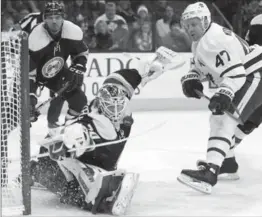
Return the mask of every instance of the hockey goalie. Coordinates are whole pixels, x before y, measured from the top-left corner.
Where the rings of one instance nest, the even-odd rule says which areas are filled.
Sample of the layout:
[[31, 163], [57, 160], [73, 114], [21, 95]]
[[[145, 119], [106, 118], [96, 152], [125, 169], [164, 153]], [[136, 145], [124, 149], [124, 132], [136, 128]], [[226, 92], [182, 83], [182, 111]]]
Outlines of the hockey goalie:
[[[124, 138], [128, 138], [132, 127], [133, 121], [132, 114], [129, 108], [129, 103], [135, 90], [140, 84], [143, 86], [148, 82], [160, 76], [164, 71], [178, 67], [185, 62], [182, 58], [172, 51], [164, 47], [160, 47], [153, 58], [147, 61], [142, 61], [137, 58], [134, 58], [137, 64], [137, 69], [123, 69], [115, 72], [108, 76], [99, 90], [97, 97], [83, 110], [80, 116], [73, 120], [68, 121], [58, 135], [54, 135], [41, 142], [42, 149], [41, 153], [48, 151], [50, 156], [43, 158], [39, 158], [37, 162], [32, 163], [32, 173], [34, 181], [41, 184], [51, 191], [60, 196], [60, 202], [77, 206], [93, 213], [107, 213], [115, 215], [121, 215], [125, 214], [130, 203], [139, 178], [139, 174], [125, 171], [117, 168], [117, 163], [126, 143]], [[96, 145], [109, 141], [116, 141], [115, 145], [96, 147]]]

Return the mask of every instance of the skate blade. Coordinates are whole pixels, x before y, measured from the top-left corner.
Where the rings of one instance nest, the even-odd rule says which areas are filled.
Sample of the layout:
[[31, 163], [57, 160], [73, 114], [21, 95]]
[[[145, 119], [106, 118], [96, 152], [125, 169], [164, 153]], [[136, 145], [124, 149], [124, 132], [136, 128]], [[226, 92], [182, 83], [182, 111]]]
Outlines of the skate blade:
[[138, 183], [139, 175], [140, 174], [131, 173], [127, 173], [122, 181], [120, 191], [114, 204], [112, 208], [112, 214], [117, 216], [124, 215], [126, 212], [130, 204], [135, 190]]
[[240, 178], [240, 177], [237, 172], [235, 173], [226, 173], [218, 175], [218, 180], [221, 181], [232, 181], [239, 180]]
[[181, 183], [189, 187], [202, 193], [209, 194], [211, 194], [212, 190], [212, 185], [209, 184], [205, 182], [196, 180], [191, 178], [192, 177], [186, 176], [188, 175], [181, 174], [178, 178], [177, 176], [177, 180]]

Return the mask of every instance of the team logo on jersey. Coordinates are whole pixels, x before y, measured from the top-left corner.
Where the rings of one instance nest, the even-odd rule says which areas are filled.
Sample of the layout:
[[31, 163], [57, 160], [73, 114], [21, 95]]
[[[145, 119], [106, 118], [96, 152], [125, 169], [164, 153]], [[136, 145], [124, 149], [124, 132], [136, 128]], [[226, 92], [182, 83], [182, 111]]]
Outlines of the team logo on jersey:
[[55, 57], [51, 59], [47, 62], [45, 64], [42, 69], [42, 73], [45, 78], [52, 78], [59, 73], [62, 68], [63, 68], [64, 64], [64, 59], [61, 57]]

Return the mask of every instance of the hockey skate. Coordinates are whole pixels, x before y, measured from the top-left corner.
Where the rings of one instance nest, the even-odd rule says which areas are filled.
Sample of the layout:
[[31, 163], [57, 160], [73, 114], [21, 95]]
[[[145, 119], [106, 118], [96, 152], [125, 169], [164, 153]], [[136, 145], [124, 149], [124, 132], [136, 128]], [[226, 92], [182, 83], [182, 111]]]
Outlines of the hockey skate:
[[92, 214], [101, 213], [110, 213], [117, 216], [124, 215], [126, 212], [130, 204], [136, 187], [139, 179], [139, 175], [134, 173], [128, 173], [116, 174], [115, 171], [103, 177], [101, 187], [98, 195], [95, 200], [95, 202], [91, 210]]
[[236, 180], [240, 179], [238, 172], [238, 163], [236, 161], [235, 157], [230, 157], [232, 158], [226, 158], [223, 162], [222, 167], [221, 165], [220, 171], [218, 176], [218, 180]]
[[186, 169], [182, 170], [180, 176], [176, 179], [180, 182], [185, 185], [203, 193], [210, 194], [211, 194], [212, 191], [212, 187], [217, 183], [217, 178], [219, 171], [219, 167], [216, 165], [202, 161], [198, 161], [197, 164], [198, 170], [192, 170]]

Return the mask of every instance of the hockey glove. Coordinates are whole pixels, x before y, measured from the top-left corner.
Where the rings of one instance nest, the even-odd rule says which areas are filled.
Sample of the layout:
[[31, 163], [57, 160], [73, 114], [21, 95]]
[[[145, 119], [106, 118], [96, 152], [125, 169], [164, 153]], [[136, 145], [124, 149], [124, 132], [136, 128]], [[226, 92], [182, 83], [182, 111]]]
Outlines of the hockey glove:
[[210, 100], [208, 107], [212, 112], [213, 115], [223, 115], [225, 111], [226, 111], [230, 108], [234, 95], [234, 94], [230, 89], [226, 88], [220, 88], [218, 92], [214, 94], [212, 98]]
[[37, 98], [34, 94], [30, 94], [30, 122], [36, 122], [38, 119], [39, 114], [40, 116], [40, 112], [36, 110]]
[[72, 65], [69, 69], [68, 74], [66, 80], [70, 82], [70, 84], [67, 90], [67, 92], [70, 92], [77, 88], [82, 86], [83, 84], [84, 76], [85, 70], [86, 72], [86, 67], [80, 64], [75, 64], [77, 65]]
[[199, 78], [199, 75], [195, 73], [191, 72], [189, 72], [189, 73], [181, 78], [182, 87], [184, 95], [190, 98], [195, 98], [200, 99], [201, 97], [194, 91], [197, 90], [203, 93], [203, 86]]
[[54, 143], [50, 145], [48, 151], [49, 149], [49, 154], [51, 159], [55, 161], [63, 160], [62, 159], [64, 156], [65, 158], [68, 149], [64, 144], [63, 142], [54, 142]]

